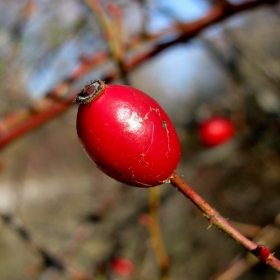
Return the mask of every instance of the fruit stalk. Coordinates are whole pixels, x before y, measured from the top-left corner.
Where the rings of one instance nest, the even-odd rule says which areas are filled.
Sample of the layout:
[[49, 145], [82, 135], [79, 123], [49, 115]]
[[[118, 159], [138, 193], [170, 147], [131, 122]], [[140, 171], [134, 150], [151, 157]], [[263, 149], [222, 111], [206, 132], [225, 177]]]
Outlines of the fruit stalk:
[[248, 239], [232, 226], [230, 224], [227, 219], [223, 217], [213, 208], [201, 197], [175, 172], [170, 178], [170, 182], [174, 187], [195, 204], [204, 215], [205, 218], [209, 221], [210, 225], [213, 225], [225, 233], [244, 247], [261, 260], [272, 267], [280, 273], [280, 261], [271, 254], [265, 260], [259, 257], [257, 253], [257, 249], [259, 245], [253, 242]]

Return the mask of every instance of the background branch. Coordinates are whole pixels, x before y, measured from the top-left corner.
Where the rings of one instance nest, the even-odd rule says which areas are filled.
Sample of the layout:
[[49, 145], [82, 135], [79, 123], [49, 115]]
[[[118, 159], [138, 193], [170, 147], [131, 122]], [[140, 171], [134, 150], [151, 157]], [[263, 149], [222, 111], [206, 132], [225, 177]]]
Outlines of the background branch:
[[[181, 27], [181, 31], [173, 39], [169, 40], [164, 39], [165, 34], [162, 36], [163, 42], [162, 44], [158, 39], [149, 50], [142, 53], [123, 63], [122, 67], [126, 73], [127, 72], [132, 70], [139, 65], [158, 54], [169, 47], [178, 43], [185, 42], [209, 26], [225, 19], [237, 13], [263, 5], [274, 4], [279, 1], [273, 1], [255, 0], [238, 4], [218, 5], [213, 8], [202, 18], [191, 23], [189, 23]], [[32, 108], [12, 115], [0, 120], [0, 149], [2, 149], [11, 142], [20, 137], [24, 134], [35, 129], [50, 120], [66, 111], [70, 106], [76, 95], [76, 93], [70, 93], [66, 99], [67, 100], [58, 100], [50, 103], [49, 100], [43, 99], [40, 103], [40, 110], [35, 112]], [[76, 68], [72, 74], [47, 94], [46, 96], [61, 96], [61, 88], [63, 93], [68, 90], [71, 84], [87, 73], [99, 64], [106, 61], [110, 56], [104, 53], [99, 53], [94, 55], [90, 58], [81, 62], [81, 64]], [[113, 70], [101, 79], [107, 81], [111, 81], [118, 76], [118, 70]], [[158, 37], [158, 35], [152, 35], [151, 37]]]

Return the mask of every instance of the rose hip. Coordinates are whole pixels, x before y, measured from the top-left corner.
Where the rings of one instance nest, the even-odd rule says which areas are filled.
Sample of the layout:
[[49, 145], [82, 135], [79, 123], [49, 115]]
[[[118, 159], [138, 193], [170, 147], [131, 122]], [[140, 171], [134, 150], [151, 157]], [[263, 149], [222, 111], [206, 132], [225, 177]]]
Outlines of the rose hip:
[[212, 147], [217, 146], [224, 143], [232, 138], [234, 133], [234, 127], [230, 120], [224, 117], [212, 117], [201, 124], [199, 128], [199, 136], [201, 141], [204, 146], [208, 147]]
[[180, 145], [178, 137], [174, 127], [167, 115], [157, 102], [145, 93], [133, 87], [122, 85], [106, 85], [103, 81], [97, 80], [86, 85], [83, 89], [77, 96], [75, 102], [80, 104], [77, 116], [77, 133], [80, 141], [84, 149], [89, 156], [96, 164], [98, 168], [111, 177], [119, 181], [133, 186], [144, 187], [156, 186], [167, 181], [175, 170], [179, 162], [180, 156]]
[[111, 263], [111, 267], [113, 272], [118, 275], [124, 277], [128, 277], [132, 275], [134, 270], [134, 266], [132, 262], [130, 260], [123, 258], [120, 257], [113, 259]]

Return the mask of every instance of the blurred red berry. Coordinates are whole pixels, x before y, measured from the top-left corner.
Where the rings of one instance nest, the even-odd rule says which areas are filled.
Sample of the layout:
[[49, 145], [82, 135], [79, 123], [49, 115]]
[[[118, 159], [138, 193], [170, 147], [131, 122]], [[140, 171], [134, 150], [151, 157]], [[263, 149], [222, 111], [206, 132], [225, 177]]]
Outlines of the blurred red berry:
[[180, 156], [180, 143], [175, 129], [167, 115], [157, 102], [145, 93], [135, 88], [123, 85], [107, 85], [103, 82], [99, 80], [86, 85], [77, 97], [75, 102], [80, 103], [77, 116], [77, 131], [79, 139], [84, 149], [92, 160], [96, 163], [97, 167], [109, 176], [121, 182], [131, 185], [141, 187], [147, 187], [159, 185], [168, 180], [175, 170], [179, 162]]
[[201, 124], [199, 128], [199, 136], [201, 141], [204, 146], [208, 147], [212, 147], [217, 146], [224, 143], [232, 138], [234, 133], [234, 127], [232, 123], [229, 119], [222, 117], [212, 117]]
[[141, 225], [145, 226], [149, 226], [151, 219], [150, 215], [146, 214], [142, 214], [139, 218], [139, 221]]
[[124, 277], [128, 277], [132, 275], [134, 270], [134, 266], [132, 262], [130, 260], [122, 258], [119, 257], [112, 260], [111, 264], [111, 268], [114, 273], [120, 276]]

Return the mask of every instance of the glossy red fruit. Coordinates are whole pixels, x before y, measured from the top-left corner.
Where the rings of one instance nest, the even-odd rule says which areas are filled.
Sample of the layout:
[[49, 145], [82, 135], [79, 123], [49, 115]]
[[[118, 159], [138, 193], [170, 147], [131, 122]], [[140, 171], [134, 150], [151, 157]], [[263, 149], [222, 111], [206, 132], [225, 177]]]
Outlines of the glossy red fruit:
[[86, 152], [89, 156], [104, 173], [121, 182], [131, 185], [141, 187], [146, 187], [155, 186], [163, 183], [168, 180], [175, 170], [179, 162], [180, 156], [180, 143], [175, 129], [167, 115], [157, 102], [145, 93], [135, 88], [123, 85], [106, 85], [100, 80], [87, 84], [77, 97], [75, 102], [80, 103], [77, 116], [77, 131], [79, 139]]
[[127, 277], [132, 275], [134, 270], [134, 266], [132, 262], [130, 260], [122, 258], [119, 257], [112, 260], [111, 265], [112, 271], [116, 274], [120, 276]]
[[199, 136], [201, 141], [204, 146], [208, 147], [212, 147], [217, 146], [224, 143], [232, 138], [235, 130], [233, 125], [229, 119], [222, 117], [214, 117], [207, 120], [200, 125], [199, 130]]

